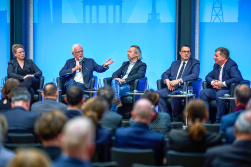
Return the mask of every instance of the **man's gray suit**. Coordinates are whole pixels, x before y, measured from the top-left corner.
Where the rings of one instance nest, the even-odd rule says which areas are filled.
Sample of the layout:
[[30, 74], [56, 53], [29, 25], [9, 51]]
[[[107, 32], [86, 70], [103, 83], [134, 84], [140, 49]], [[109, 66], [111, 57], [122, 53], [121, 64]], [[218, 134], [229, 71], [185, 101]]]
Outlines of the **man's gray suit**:
[[56, 109], [61, 111], [63, 112], [67, 109], [67, 105], [60, 102], [55, 101], [57, 100], [51, 99], [44, 99], [44, 101], [39, 101], [33, 104], [32, 103], [31, 110], [33, 111], [40, 112], [44, 112], [54, 110]]

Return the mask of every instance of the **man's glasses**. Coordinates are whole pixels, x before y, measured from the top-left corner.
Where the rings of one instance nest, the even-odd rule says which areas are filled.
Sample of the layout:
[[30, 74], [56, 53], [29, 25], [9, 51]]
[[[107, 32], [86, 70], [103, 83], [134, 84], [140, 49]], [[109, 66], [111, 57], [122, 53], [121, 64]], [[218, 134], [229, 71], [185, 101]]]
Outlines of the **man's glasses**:
[[190, 51], [180, 51], [183, 53], [190, 53]]
[[79, 50], [81, 51], [73, 52], [78, 54], [80, 53], [83, 53], [83, 50]]

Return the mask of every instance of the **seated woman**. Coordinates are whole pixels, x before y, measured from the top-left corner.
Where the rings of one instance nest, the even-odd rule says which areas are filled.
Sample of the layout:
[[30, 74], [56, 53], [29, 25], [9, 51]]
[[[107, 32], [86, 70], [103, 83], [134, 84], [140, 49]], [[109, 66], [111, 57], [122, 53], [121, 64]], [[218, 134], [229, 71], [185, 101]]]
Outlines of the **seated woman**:
[[108, 106], [109, 106], [102, 98], [98, 97], [96, 98], [92, 98], [90, 99], [82, 105], [81, 110], [85, 116], [89, 118], [93, 121], [96, 126], [96, 140], [95, 138], [96, 148], [95, 153], [92, 161], [104, 162], [108, 162], [111, 160], [110, 155], [110, 149], [112, 145], [112, 133], [108, 130], [104, 129], [100, 126], [98, 122], [102, 119], [103, 115], [104, 112], [108, 110]]
[[39, 83], [38, 79], [42, 74], [41, 70], [40, 70], [32, 60], [28, 59], [25, 58], [25, 54], [23, 46], [19, 44], [14, 44], [12, 47], [12, 51], [16, 58], [15, 58], [8, 62], [7, 74], [9, 78], [14, 78], [20, 81], [21, 84], [19, 85], [26, 87], [31, 94], [31, 97], [33, 97], [34, 91], [38, 89], [39, 85]]
[[194, 152], [201, 153], [205, 152], [208, 147], [210, 147], [221, 144], [222, 142], [221, 137], [219, 134], [206, 132], [206, 130], [204, 126], [204, 122], [208, 119], [208, 112], [207, 107], [204, 101], [197, 99], [195, 100], [190, 100], [184, 112], [186, 112], [184, 114], [187, 118], [188, 122], [188, 126], [189, 127], [184, 130], [171, 130], [170, 135], [169, 133], [170, 146], [169, 150], [173, 150], [183, 152]]
[[[168, 113], [162, 112], [157, 112], [155, 109], [155, 108], [158, 104], [159, 100], [159, 94], [155, 91], [151, 89], [152, 90], [146, 90], [142, 98], [145, 98], [151, 101], [153, 105], [153, 111], [154, 109], [152, 120], [150, 124], [149, 125], [150, 129], [154, 131], [162, 133], [166, 138], [168, 134], [172, 127], [171, 122], [170, 116]], [[130, 118], [130, 124], [131, 126], [134, 122], [133, 118]]]
[[11, 108], [11, 98], [12, 90], [14, 90], [20, 83], [19, 81], [13, 78], [11, 78], [7, 80], [6, 81], [1, 91], [2, 95], [2, 99], [0, 101], [0, 110], [6, 110]]

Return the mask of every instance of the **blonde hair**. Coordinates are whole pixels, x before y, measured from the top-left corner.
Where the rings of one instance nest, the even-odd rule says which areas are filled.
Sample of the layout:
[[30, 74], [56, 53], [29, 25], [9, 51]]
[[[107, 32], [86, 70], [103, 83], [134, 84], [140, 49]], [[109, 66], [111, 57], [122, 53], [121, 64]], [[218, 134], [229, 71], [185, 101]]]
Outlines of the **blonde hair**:
[[12, 46], [12, 50], [13, 54], [17, 52], [17, 49], [21, 48], [25, 49], [24, 48], [21, 44], [13, 44]]

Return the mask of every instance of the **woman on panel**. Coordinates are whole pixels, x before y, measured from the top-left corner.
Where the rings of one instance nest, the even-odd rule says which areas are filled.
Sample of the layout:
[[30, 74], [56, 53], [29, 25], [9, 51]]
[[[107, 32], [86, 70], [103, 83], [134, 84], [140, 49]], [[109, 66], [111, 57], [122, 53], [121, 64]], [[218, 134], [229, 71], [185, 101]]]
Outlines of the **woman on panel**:
[[174, 150], [182, 152], [201, 152], [201, 153], [205, 152], [208, 147], [214, 146], [222, 143], [221, 136], [217, 133], [212, 133], [206, 132], [206, 127], [205, 129], [204, 123], [208, 118], [208, 112], [207, 107], [204, 101], [197, 99], [195, 100], [190, 100], [186, 108], [184, 113], [187, 118], [188, 122], [188, 128], [184, 130], [172, 130], [169, 135], [170, 143], [170, 150]]
[[23, 46], [19, 44], [14, 44], [12, 47], [12, 51], [13, 53], [16, 58], [15, 58], [8, 62], [8, 67], [7, 71], [8, 77], [17, 79], [19, 80], [21, 84], [19, 85], [26, 87], [29, 91], [31, 93], [31, 97], [33, 97], [34, 91], [38, 89], [39, 85], [39, 78], [42, 74], [42, 72], [36, 65], [32, 60], [28, 59], [25, 58], [25, 52]]
[[0, 110], [6, 110], [11, 108], [11, 98], [12, 90], [14, 90], [20, 83], [19, 81], [13, 78], [11, 78], [7, 80], [6, 81], [1, 91], [2, 95], [2, 99], [0, 101]]

